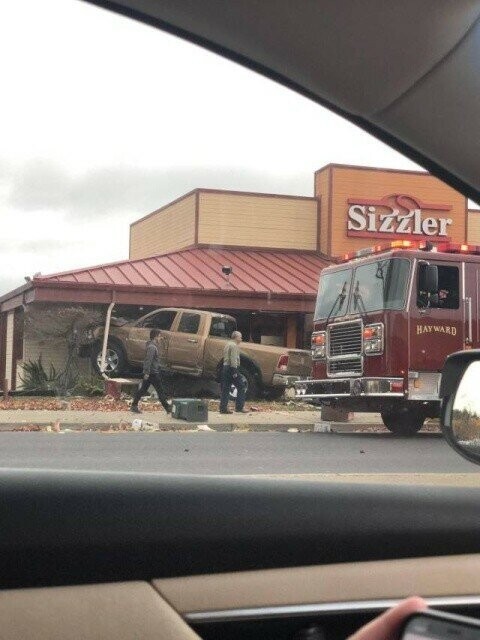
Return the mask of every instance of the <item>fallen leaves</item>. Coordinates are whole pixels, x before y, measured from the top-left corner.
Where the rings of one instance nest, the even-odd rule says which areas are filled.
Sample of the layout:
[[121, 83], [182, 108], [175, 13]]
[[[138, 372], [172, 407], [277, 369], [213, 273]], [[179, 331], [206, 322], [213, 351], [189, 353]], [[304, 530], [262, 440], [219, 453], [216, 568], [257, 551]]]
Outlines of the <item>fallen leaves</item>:
[[[121, 399], [115, 399], [110, 396], [92, 398], [82, 397], [63, 398], [39, 397], [32, 397], [24, 398], [20, 397], [10, 398], [6, 401], [0, 399], [0, 412], [9, 410], [66, 411], [70, 410], [75, 411], [105, 412], [124, 411], [129, 410], [131, 400], [130, 396], [122, 395]], [[291, 401], [270, 401], [258, 400], [254, 405], [246, 407], [252, 412], [267, 413], [282, 411], [308, 411], [316, 409], [305, 404]], [[162, 412], [163, 408], [159, 402], [153, 401], [142, 401], [142, 408], [144, 412]], [[209, 411], [219, 411], [219, 400], [209, 399], [208, 404]]]

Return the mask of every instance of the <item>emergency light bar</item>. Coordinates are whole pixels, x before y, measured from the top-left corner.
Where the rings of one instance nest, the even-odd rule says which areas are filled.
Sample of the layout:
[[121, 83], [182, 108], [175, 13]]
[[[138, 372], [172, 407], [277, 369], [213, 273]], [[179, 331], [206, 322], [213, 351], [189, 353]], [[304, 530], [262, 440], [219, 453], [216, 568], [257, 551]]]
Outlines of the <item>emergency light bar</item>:
[[447, 242], [439, 243], [435, 245], [428, 241], [395, 240], [387, 244], [377, 245], [359, 250], [355, 252], [351, 252], [344, 254], [343, 259], [339, 262], [345, 262], [375, 254], [390, 251], [396, 249], [406, 249], [426, 251], [434, 253], [463, 253], [473, 255], [480, 255], [480, 246], [466, 244]]

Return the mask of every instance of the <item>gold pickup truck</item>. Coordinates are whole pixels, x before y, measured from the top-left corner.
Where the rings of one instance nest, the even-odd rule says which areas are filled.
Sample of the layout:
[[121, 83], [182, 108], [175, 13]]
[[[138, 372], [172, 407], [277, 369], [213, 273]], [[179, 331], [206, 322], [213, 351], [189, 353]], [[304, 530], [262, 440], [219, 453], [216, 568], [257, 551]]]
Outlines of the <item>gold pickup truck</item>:
[[[116, 376], [129, 371], [138, 370], [142, 365], [151, 328], [160, 329], [163, 337], [162, 360], [167, 371], [190, 377], [218, 380], [221, 367], [225, 342], [236, 328], [236, 319], [227, 315], [190, 309], [164, 308], [152, 312], [135, 321], [130, 321], [112, 318], [109, 335], [105, 372], [110, 376]], [[245, 342], [241, 344], [241, 373], [246, 377], [248, 386], [247, 398], [264, 397], [274, 398], [281, 396], [286, 387], [293, 385], [295, 381], [306, 378], [310, 374], [311, 364], [311, 355], [309, 351]], [[88, 328], [80, 353], [91, 358], [93, 366], [99, 370], [101, 360], [102, 342], [104, 330], [103, 325]]]

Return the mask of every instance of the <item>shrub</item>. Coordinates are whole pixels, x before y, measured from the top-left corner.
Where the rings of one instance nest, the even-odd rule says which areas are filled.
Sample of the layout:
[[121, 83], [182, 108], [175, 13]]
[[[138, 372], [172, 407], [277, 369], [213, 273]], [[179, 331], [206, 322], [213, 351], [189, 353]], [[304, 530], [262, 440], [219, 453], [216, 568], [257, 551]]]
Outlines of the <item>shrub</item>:
[[93, 374], [89, 376], [80, 376], [74, 388], [73, 389], [73, 393], [76, 395], [89, 396], [87, 397], [102, 396], [104, 393], [104, 382], [102, 378]]
[[42, 357], [40, 356], [37, 361], [29, 361], [22, 364], [23, 374], [19, 376], [23, 386], [24, 391], [35, 393], [43, 393], [52, 391], [56, 391], [59, 376], [52, 363], [50, 366], [48, 372], [45, 369], [42, 362]]

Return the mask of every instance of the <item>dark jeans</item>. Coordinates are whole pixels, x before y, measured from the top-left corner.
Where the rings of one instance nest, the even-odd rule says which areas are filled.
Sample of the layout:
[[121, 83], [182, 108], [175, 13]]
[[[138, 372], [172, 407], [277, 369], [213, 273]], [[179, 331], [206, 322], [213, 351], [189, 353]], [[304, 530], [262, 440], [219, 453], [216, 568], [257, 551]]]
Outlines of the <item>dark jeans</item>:
[[221, 379], [221, 392], [220, 411], [227, 411], [229, 398], [230, 389], [232, 384], [236, 387], [237, 392], [235, 411], [242, 411], [245, 403], [246, 383], [245, 377], [232, 367], [223, 365]]
[[143, 379], [141, 386], [137, 390], [134, 397], [132, 406], [137, 406], [139, 401], [147, 392], [151, 384], [153, 386], [163, 407], [167, 412], [170, 408], [170, 407], [167, 401], [167, 397], [159, 374], [157, 373], [151, 373], [147, 380]]

